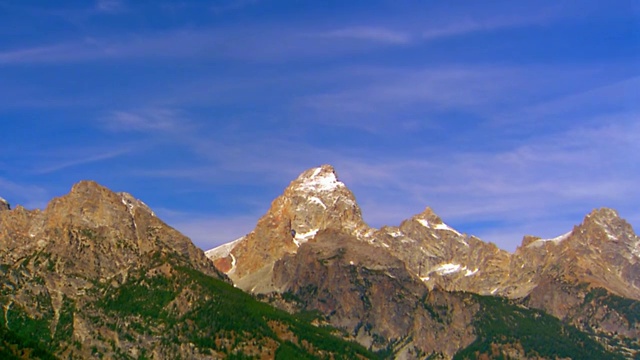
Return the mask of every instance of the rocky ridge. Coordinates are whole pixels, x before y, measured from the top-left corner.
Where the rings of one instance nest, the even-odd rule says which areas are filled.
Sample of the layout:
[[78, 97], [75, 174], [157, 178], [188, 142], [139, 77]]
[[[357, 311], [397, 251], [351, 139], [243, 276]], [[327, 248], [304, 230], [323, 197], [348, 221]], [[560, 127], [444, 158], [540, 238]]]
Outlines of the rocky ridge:
[[0, 213], [0, 327], [0, 358], [34, 358], [203, 359], [248, 356], [271, 359], [279, 352], [294, 358], [313, 356], [324, 358], [373, 358], [367, 350], [334, 337], [329, 333], [259, 302], [231, 285], [229, 281], [189, 239], [164, 223], [141, 201], [126, 193], [116, 193], [92, 181], [83, 181], [73, 186], [69, 194], [52, 200], [44, 210], [28, 210], [20, 206]]
[[[368, 347], [375, 343], [374, 339], [386, 339], [379, 346], [396, 342], [405, 337], [420, 338], [425, 334], [416, 334], [375, 312], [374, 308], [351, 301], [349, 293], [331, 282], [350, 284], [346, 287], [352, 290], [364, 281], [359, 277], [345, 278], [339, 274], [354, 268], [356, 272], [375, 270], [385, 275], [374, 281], [387, 284], [369, 292], [366, 298], [378, 298], [379, 306], [393, 307], [398, 302], [385, 298], [387, 294], [406, 291], [393, 287], [399, 266], [404, 268], [405, 284], [420, 284], [411, 292], [414, 300], [421, 291], [445, 291], [443, 297], [451, 297], [455, 291], [505, 297], [525, 307], [540, 309], [587, 332], [612, 349], [632, 354], [640, 345], [637, 319], [625, 312], [627, 308], [610, 306], [598, 316], [609, 321], [589, 321], [599, 303], [615, 301], [610, 297], [594, 303], [592, 292], [601, 289], [611, 296], [640, 301], [637, 282], [640, 277], [639, 239], [632, 228], [611, 209], [595, 210], [570, 232], [555, 239], [542, 239], [528, 235], [515, 253], [506, 252], [473, 236], [463, 234], [447, 225], [430, 208], [398, 225], [372, 229], [363, 222], [354, 196], [336, 177], [332, 167], [325, 165], [304, 172], [273, 203], [271, 208], [259, 222], [254, 231], [245, 237], [206, 253], [222, 271], [230, 269], [220, 265], [231, 260], [234, 266], [227, 273], [238, 286], [253, 293], [290, 293], [303, 300], [303, 308], [319, 310], [335, 325], [349, 331]], [[438, 348], [436, 343], [411, 342], [409, 347], [419, 352], [451, 354], [450, 350]], [[458, 309], [447, 315], [474, 318], [472, 312]], [[612, 340], [614, 333], [622, 334], [630, 350]], [[355, 319], [381, 319], [370, 322], [364, 333]], [[384, 265], [371, 265], [372, 254], [390, 261]], [[257, 268], [236, 272], [257, 262], [269, 271], [260, 273]], [[336, 261], [345, 254], [350, 254], [349, 263]], [[326, 206], [336, 199], [343, 199], [338, 207]], [[314, 178], [321, 173], [329, 186], [317, 186], [325, 181]], [[398, 309], [396, 316], [403, 317], [412, 312]], [[266, 256], [260, 254], [271, 247], [277, 247], [280, 251], [268, 251]], [[458, 331], [472, 325], [461, 321]], [[340, 310], [349, 304], [349, 310]]]

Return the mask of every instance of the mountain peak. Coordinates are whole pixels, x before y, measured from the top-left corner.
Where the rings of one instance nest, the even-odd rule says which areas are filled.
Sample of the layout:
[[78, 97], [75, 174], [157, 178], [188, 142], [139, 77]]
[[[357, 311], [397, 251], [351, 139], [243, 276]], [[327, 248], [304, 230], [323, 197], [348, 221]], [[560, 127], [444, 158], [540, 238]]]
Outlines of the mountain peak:
[[422, 212], [414, 216], [413, 219], [422, 223], [425, 227], [429, 227], [431, 226], [427, 224], [441, 224], [442, 220], [430, 207], [426, 207]]
[[610, 222], [617, 219], [620, 219], [619, 215], [616, 210], [609, 208], [598, 208], [600, 209], [595, 209], [590, 212], [585, 218], [585, 223], [591, 220], [597, 223], [606, 222]]
[[430, 207], [426, 207], [424, 211], [417, 215], [413, 216], [411, 220], [416, 221], [428, 229], [441, 230], [449, 231], [459, 236], [463, 235], [457, 231], [446, 224], [443, 221]]
[[352, 192], [339, 180], [333, 167], [329, 165], [323, 165], [305, 171], [292, 181], [283, 194], [274, 200], [269, 210], [259, 221], [253, 231], [236, 242], [224, 245], [208, 252], [220, 270], [224, 271], [242, 288], [254, 290], [256, 285], [265, 275], [269, 275], [274, 262], [286, 254], [296, 253], [302, 244], [314, 239], [317, 233], [327, 229], [342, 231], [363, 239], [370, 229], [363, 221], [360, 209]]
[[292, 184], [295, 189], [307, 192], [311, 192], [315, 193], [332, 191], [340, 188], [344, 188], [345, 186], [338, 178], [334, 168], [330, 165], [322, 165], [322, 166], [310, 169], [303, 172]]
[[72, 186], [70, 193], [85, 193], [97, 190], [105, 188], [96, 182], [97, 181], [91, 180], [81, 180]]

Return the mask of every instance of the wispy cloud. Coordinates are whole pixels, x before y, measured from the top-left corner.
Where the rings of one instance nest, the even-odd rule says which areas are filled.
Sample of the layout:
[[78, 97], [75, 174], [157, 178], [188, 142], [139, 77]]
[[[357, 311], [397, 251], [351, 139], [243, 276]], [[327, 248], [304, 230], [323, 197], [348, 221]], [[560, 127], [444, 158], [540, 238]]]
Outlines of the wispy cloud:
[[104, 126], [109, 130], [117, 132], [165, 132], [174, 131], [190, 127], [191, 123], [180, 111], [174, 109], [158, 108], [149, 108], [137, 111], [113, 111], [103, 122]]
[[313, 35], [314, 36], [325, 38], [344, 39], [359, 40], [393, 44], [407, 44], [411, 42], [411, 36], [409, 33], [392, 30], [383, 27], [361, 26], [359, 27], [347, 27], [318, 33]]
[[421, 37], [426, 40], [433, 40], [473, 33], [520, 27], [529, 26], [541, 26], [559, 17], [561, 15], [553, 11], [543, 11], [545, 12], [522, 15], [512, 15], [508, 16], [492, 15], [477, 17], [470, 17], [459, 19], [449, 19], [446, 23], [436, 22], [437, 26], [432, 26], [422, 31]]
[[[42, 165], [33, 170], [33, 173], [40, 175], [49, 174], [63, 170], [83, 165], [99, 162], [116, 158], [130, 153], [133, 150], [127, 146], [122, 148], [113, 150], [113, 149], [97, 151], [93, 150], [73, 148], [74, 156], [68, 156], [64, 159], [54, 160], [50, 163], [46, 165]], [[76, 154], [83, 154], [79, 156]]]

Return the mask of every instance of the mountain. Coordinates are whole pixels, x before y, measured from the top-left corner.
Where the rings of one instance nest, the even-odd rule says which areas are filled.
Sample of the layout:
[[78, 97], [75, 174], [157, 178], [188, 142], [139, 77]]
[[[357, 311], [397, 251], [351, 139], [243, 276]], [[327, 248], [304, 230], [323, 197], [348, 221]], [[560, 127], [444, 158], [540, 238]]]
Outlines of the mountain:
[[242, 238], [207, 252], [207, 256], [214, 260], [216, 267], [227, 274], [239, 288], [256, 293], [273, 291], [274, 287], [270, 280], [274, 263], [287, 254], [295, 253], [302, 244], [313, 238], [317, 232], [327, 229], [333, 229], [347, 232], [361, 238], [365, 237], [369, 229], [362, 219], [361, 211], [356, 202], [353, 193], [337, 178], [333, 167], [325, 165], [304, 172], [285, 189], [284, 194], [273, 201], [269, 210], [258, 222], [254, 230]]
[[[595, 210], [570, 232], [553, 240], [527, 236], [515, 253], [509, 253], [479, 239], [459, 232], [449, 226], [429, 208], [396, 226], [373, 229], [365, 224], [354, 196], [338, 178], [332, 166], [324, 165], [306, 171], [290, 184], [248, 235], [205, 253], [221, 271], [225, 272], [237, 286], [294, 313], [298, 311], [319, 311], [330, 324], [344, 330], [362, 344], [374, 350], [385, 348], [399, 358], [420, 358], [422, 354], [451, 358], [457, 353], [467, 356], [510, 354], [517, 358], [547, 356], [601, 358], [600, 348], [631, 358], [640, 351], [640, 325], [637, 314], [640, 307], [638, 284], [640, 277], [640, 243], [632, 228], [611, 209]], [[497, 322], [491, 313], [508, 314], [509, 324]], [[577, 356], [575, 343], [592, 350]], [[542, 316], [553, 316], [556, 320], [534, 321]], [[512, 339], [521, 328], [531, 332]], [[535, 335], [543, 340], [549, 333], [548, 341], [533, 340]]]
[[20, 206], [0, 211], [0, 302], [3, 308], [0, 314], [0, 358], [62, 358], [77, 359], [100, 358], [131, 359], [290, 358], [373, 358], [377, 356], [361, 346], [335, 337], [333, 328], [310, 325], [308, 320], [278, 310], [233, 287], [230, 282], [189, 239], [164, 223], [141, 201], [126, 193], [116, 193], [91, 181], [83, 181], [73, 186], [69, 194], [52, 200], [44, 210], [27, 210]]

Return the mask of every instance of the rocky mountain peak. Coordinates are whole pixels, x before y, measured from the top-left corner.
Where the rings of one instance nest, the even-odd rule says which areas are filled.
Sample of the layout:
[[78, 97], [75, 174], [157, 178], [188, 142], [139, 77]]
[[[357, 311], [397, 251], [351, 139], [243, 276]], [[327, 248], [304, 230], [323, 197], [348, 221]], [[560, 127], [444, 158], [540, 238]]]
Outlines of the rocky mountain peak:
[[442, 219], [429, 207], [426, 207], [425, 210], [418, 214], [413, 216], [411, 220], [419, 222], [422, 225], [427, 228], [434, 228], [440, 225], [440, 227], [443, 223]]
[[[269, 273], [275, 261], [285, 254], [295, 253], [301, 245], [313, 239], [318, 232], [329, 229], [342, 231], [362, 239], [368, 235], [370, 229], [363, 221], [361, 211], [352, 192], [339, 180], [334, 168], [329, 165], [323, 165], [305, 171], [288, 185], [284, 193], [273, 201], [269, 210], [259, 221], [255, 229], [250, 233], [232, 244], [225, 244], [220, 247], [207, 252], [219, 269], [226, 272], [241, 287], [245, 287], [240, 279], [261, 271]], [[257, 280], [253, 276], [251, 282], [251, 289]]]
[[11, 210], [10, 203], [9, 205], [8, 201], [1, 197], [0, 198], [0, 211], [7, 210]]
[[623, 221], [619, 216], [616, 210], [608, 208], [600, 208], [592, 210], [588, 215], [585, 216], [582, 225], [585, 226], [592, 226], [607, 227]]
[[575, 228], [573, 233], [580, 234], [582, 242], [594, 244], [599, 243], [616, 243], [630, 246], [630, 250], [634, 253], [640, 253], [640, 250], [634, 249], [638, 242], [638, 238], [635, 234], [631, 225], [621, 218], [615, 210], [607, 208], [601, 208], [594, 210], [585, 217], [582, 223]]
[[339, 181], [334, 168], [330, 165], [323, 165], [319, 167], [309, 169], [303, 172], [297, 179], [292, 182], [291, 187], [297, 190], [311, 193], [315, 193], [332, 191], [345, 187], [344, 183]]

